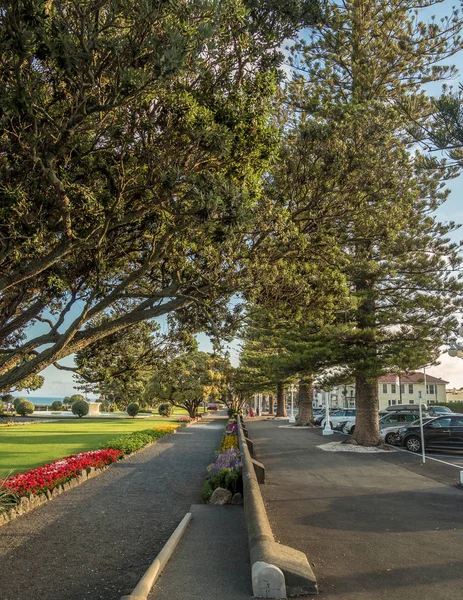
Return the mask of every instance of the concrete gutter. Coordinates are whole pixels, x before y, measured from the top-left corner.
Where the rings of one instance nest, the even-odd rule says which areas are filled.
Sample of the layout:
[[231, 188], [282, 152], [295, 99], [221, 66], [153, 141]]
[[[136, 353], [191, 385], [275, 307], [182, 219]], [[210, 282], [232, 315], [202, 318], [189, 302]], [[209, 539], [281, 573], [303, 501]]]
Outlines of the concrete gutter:
[[147, 570], [135, 588], [130, 595], [121, 597], [121, 600], [146, 600], [153, 586], [172, 555], [189, 524], [192, 517], [192, 513], [187, 513], [175, 530], [158, 555]]
[[[317, 583], [316, 579], [305, 554], [292, 548], [275, 542], [263, 500], [253, 463], [244, 434], [240, 417], [238, 419], [238, 432], [239, 444], [243, 460], [243, 486], [244, 508], [252, 572], [253, 593], [255, 597], [277, 598], [318, 593]], [[282, 590], [278, 580], [280, 572], [285, 590]], [[275, 584], [269, 590], [269, 579], [275, 580]], [[271, 571], [272, 578], [268, 577]]]

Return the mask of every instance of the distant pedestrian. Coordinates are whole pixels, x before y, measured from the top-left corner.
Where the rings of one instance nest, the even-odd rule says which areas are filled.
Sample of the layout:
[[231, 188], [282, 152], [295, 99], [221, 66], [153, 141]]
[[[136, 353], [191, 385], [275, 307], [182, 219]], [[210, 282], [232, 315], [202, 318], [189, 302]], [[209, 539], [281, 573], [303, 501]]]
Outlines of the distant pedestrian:
[[255, 416], [254, 410], [251, 408], [250, 412], [250, 416], [251, 418]]

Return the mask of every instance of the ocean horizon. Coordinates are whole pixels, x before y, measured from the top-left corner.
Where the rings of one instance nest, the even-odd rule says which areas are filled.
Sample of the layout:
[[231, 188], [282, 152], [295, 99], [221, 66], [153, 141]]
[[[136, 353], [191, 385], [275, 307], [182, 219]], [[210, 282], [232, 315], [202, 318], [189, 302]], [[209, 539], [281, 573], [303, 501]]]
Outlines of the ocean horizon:
[[[19, 395], [21, 394], [17, 394], [13, 396], [16, 398], [22, 397], [30, 401], [35, 405], [39, 405], [40, 406], [45, 405], [49, 405], [58, 400], [63, 401], [65, 396], [48, 397], [34, 396], [27, 394]], [[95, 401], [93, 399], [89, 398], [87, 399], [91, 401]]]

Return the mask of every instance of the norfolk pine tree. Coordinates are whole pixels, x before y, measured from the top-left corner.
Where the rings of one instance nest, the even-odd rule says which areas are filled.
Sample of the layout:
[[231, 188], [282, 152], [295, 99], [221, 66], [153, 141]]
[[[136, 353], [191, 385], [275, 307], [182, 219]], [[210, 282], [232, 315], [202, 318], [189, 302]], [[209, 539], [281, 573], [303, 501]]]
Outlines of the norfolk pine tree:
[[298, 70], [290, 89], [289, 100], [301, 113], [300, 125], [308, 136], [319, 136], [318, 163], [330, 162], [337, 167], [330, 172], [330, 202], [344, 200], [352, 210], [332, 226], [348, 260], [344, 271], [357, 306], [345, 314], [344, 321], [352, 324], [342, 343], [344, 354], [342, 365], [345, 377], [355, 379], [357, 415], [354, 439], [358, 444], [373, 445], [381, 443], [378, 426], [377, 377], [393, 368], [400, 368], [400, 350], [407, 346], [409, 364], [414, 368], [434, 357], [439, 347], [455, 326], [455, 313], [461, 305], [461, 260], [457, 244], [450, 243], [448, 236], [456, 225], [439, 223], [432, 214], [449, 194], [442, 183], [442, 178], [456, 174], [436, 160], [412, 151], [413, 138], [408, 132], [418, 123], [426, 123], [432, 113], [432, 102], [423, 90], [423, 84], [454, 76], [455, 70], [437, 63], [449, 58], [460, 49], [461, 18], [455, 13], [442, 22], [422, 23], [413, 11], [423, 4], [414, 0], [354, 0], [340, 5], [328, 4], [327, 22], [294, 48], [294, 67]]

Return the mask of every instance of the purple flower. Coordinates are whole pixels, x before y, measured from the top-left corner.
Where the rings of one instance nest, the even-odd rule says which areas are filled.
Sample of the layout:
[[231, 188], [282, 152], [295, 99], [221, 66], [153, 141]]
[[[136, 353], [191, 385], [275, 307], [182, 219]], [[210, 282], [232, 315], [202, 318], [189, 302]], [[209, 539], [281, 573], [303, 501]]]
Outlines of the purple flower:
[[212, 474], [216, 474], [220, 469], [227, 468], [233, 471], [238, 471], [242, 469], [243, 465], [240, 452], [236, 448], [232, 448], [218, 455], [215, 464], [211, 468], [209, 472]]

